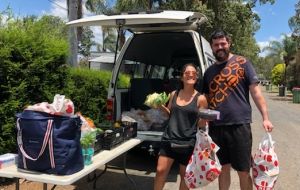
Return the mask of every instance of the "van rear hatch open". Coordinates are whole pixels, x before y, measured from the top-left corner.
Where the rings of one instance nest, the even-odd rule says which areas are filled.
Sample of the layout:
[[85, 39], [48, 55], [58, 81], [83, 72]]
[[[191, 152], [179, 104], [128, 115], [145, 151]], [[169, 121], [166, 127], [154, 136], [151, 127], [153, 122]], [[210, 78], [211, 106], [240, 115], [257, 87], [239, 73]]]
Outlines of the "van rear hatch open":
[[145, 12], [144, 14], [129, 14], [113, 15], [109, 16], [105, 15], [98, 15], [84, 18], [68, 22], [67, 25], [72, 26], [95, 26], [112, 27], [116, 27], [121, 26], [125, 29], [129, 29], [134, 32], [138, 32], [152, 30], [156, 27], [172, 27], [189, 27], [198, 25], [206, 21], [208, 19], [202, 14], [197, 12], [181, 11], [162, 11], [157, 13], [149, 13]]
[[[67, 25], [75, 27], [78, 26], [94, 26], [113, 27], [130, 31], [134, 34], [128, 38], [119, 53], [118, 60], [115, 55], [114, 67], [112, 71], [112, 77], [108, 88], [107, 111], [110, 120], [119, 120], [123, 112], [133, 109], [142, 109], [144, 105], [143, 103], [147, 94], [155, 92], [167, 91], [168, 92], [176, 88], [179, 80], [178, 75], [180, 68], [184, 63], [191, 62], [198, 65], [202, 72], [205, 68], [202, 54], [202, 50], [200, 46], [201, 41], [196, 30], [203, 23], [208, 19], [203, 14], [195, 12], [181, 11], [162, 11], [153, 13], [124, 14], [118, 15], [98, 15], [68, 22]], [[163, 130], [152, 130], [152, 125], [150, 130], [138, 131], [138, 136], [144, 140], [144, 143], [151, 142], [151, 146], [160, 143]], [[129, 67], [124, 69], [124, 73], [131, 77], [130, 82], [130, 86], [125, 88], [118, 84], [119, 78], [122, 68], [126, 63]], [[163, 123], [160, 127], [164, 126]]]

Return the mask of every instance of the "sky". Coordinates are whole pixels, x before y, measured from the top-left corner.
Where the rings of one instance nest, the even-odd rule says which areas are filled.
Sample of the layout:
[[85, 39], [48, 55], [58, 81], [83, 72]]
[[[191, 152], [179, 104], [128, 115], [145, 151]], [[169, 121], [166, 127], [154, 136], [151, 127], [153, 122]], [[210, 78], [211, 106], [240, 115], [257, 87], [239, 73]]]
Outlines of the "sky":
[[[288, 25], [288, 19], [295, 15], [295, 5], [299, 0], [276, 0], [275, 4], [271, 5], [269, 3], [264, 5], [257, 5], [254, 11], [260, 16], [261, 20], [260, 25], [261, 25], [260, 29], [256, 32], [255, 37], [258, 44], [261, 48], [267, 46], [269, 41], [277, 40], [281, 40], [282, 34], [291, 34], [291, 30]], [[0, 9], [1, 13], [9, 5], [12, 9], [14, 14], [19, 16], [32, 15], [37, 15], [50, 14], [54, 15], [59, 16], [66, 20], [67, 18], [66, 0], [0, 0]], [[84, 12], [88, 12], [85, 9]]]
[[276, 2], [272, 5], [268, 4], [262, 5], [258, 5], [254, 10], [259, 16], [261, 18], [260, 25], [261, 25], [260, 29], [256, 32], [255, 36], [256, 40], [260, 47], [264, 47], [267, 46], [269, 41], [277, 40], [281, 40], [282, 33], [283, 34], [285, 34], [290, 35], [292, 32], [288, 25], [288, 19], [295, 15], [295, 6], [298, 1], [299, 0], [276, 0]]

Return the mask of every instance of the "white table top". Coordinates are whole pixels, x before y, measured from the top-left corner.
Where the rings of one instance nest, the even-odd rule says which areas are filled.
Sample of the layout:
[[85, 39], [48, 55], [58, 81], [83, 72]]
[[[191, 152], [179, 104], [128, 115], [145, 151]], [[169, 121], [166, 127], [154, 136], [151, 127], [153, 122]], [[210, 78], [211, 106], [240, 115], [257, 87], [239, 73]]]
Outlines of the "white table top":
[[69, 185], [89, 174], [98, 168], [104, 165], [110, 161], [131, 149], [141, 143], [143, 140], [136, 138], [124, 142], [111, 150], [106, 150], [102, 151], [95, 155], [92, 159], [93, 160], [92, 164], [86, 166], [80, 171], [71, 175], [66, 175], [62, 176], [47, 174], [36, 172], [27, 172], [19, 171], [15, 165], [7, 167], [0, 169], [0, 177], [13, 178], [22, 178], [31, 181], [54, 184], [57, 185]]

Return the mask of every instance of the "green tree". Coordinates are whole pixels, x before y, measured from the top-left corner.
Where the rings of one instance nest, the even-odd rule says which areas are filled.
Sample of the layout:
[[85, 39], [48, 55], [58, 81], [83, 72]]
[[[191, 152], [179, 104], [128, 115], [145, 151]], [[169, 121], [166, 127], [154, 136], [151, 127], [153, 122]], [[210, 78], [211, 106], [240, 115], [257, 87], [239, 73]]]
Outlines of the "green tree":
[[[99, 14], [103, 14], [108, 15], [113, 13], [114, 11], [114, 9], [112, 7], [108, 6], [108, 4], [106, 0], [87, 0], [85, 5], [87, 9], [88, 10], [98, 15]], [[104, 27], [102, 25], [102, 46], [101, 51], [103, 52], [107, 52], [107, 50], [111, 51], [115, 51], [115, 47], [114, 46], [116, 39], [116, 34], [115, 36], [116, 31], [114, 28]]]
[[267, 51], [267, 55], [276, 58], [276, 60], [287, 63], [286, 60], [288, 60], [296, 53], [297, 49], [297, 45], [295, 41], [294, 41], [292, 37], [288, 36], [285, 34], [283, 34], [283, 39], [280, 41], [271, 41], [268, 46], [263, 49], [265, 51]]
[[300, 1], [298, 1], [298, 2], [295, 6], [295, 10], [296, 14], [290, 18], [288, 22], [289, 26], [291, 29], [293, 33], [293, 37], [294, 36], [297, 38], [298, 42], [298, 47], [300, 47], [299, 45], [300, 31]]
[[284, 34], [283, 37], [284, 38], [280, 41], [271, 41], [269, 45], [263, 49], [268, 52], [267, 53], [268, 56], [273, 58], [273, 59], [276, 63], [280, 63], [284, 62], [286, 66], [285, 68], [284, 77], [284, 82], [283, 84], [290, 86], [290, 85], [286, 83], [291, 80], [289, 78], [293, 78], [297, 77], [292, 75], [295, 75], [294, 72], [286, 72], [291, 70], [287, 70], [289, 62], [295, 54], [297, 50], [297, 45], [293, 38]]
[[283, 63], [279, 64], [277, 64], [272, 70], [272, 83], [275, 85], [280, 85], [284, 84], [284, 78], [285, 68], [285, 64]]
[[[187, 4], [187, 10], [196, 11], [200, 12], [204, 14], [208, 17], [208, 22], [201, 27], [201, 31], [204, 36], [208, 38], [212, 31], [217, 28], [221, 28], [225, 30], [232, 35], [232, 50], [234, 53], [243, 55], [247, 57], [252, 60], [255, 64], [259, 64], [258, 59], [259, 48], [255, 40], [254, 36], [255, 32], [259, 29], [259, 16], [251, 10], [256, 6], [258, 1], [247, 1], [248, 3], [239, 0], [233, 1], [229, 1], [221, 0], [217, 1], [209, 0], [186, 0]], [[162, 9], [168, 9], [183, 10], [183, 5], [181, 0], [173, 0], [166, 3], [162, 4]], [[271, 1], [259, 1], [260, 4], [271, 3], [272, 5], [275, 1], [269, 0]]]
[[91, 39], [94, 37], [93, 32], [89, 27], [83, 27], [83, 31], [82, 38], [78, 47], [78, 49], [79, 53], [85, 57], [89, 57], [90, 55], [90, 51], [92, 46], [96, 45], [96, 43]]
[[299, 59], [300, 61], [299, 55], [300, 55], [299, 51], [300, 45], [300, 1], [297, 2], [295, 6], [295, 15], [290, 18], [288, 23], [292, 31], [292, 37], [296, 44], [298, 51], [299, 52], [295, 54], [295, 56], [297, 63], [290, 66], [289, 65], [288, 71], [291, 75], [292, 76], [290, 82], [290, 87], [297, 86], [299, 86], [300, 84], [300, 79], [299, 75], [300, 71], [300, 66]]
[[264, 79], [271, 80], [272, 76], [271, 73], [272, 69], [275, 65], [276, 61], [274, 61], [274, 58], [270, 56], [265, 56], [267, 57], [259, 57], [258, 59], [258, 63], [256, 65], [256, 71], [259, 76]]
[[274, 58], [277, 62], [284, 62], [287, 66], [289, 62], [295, 54], [297, 50], [296, 46], [297, 46], [295, 41], [294, 41], [292, 37], [288, 36], [285, 34], [283, 34], [283, 39], [280, 41], [271, 41], [269, 45], [262, 50], [267, 51], [268, 56], [270, 56]]
[[115, 9], [119, 12], [140, 11], [138, 10], [151, 10], [152, 5], [152, 1], [146, 0], [117, 0], [115, 7]]
[[267, 54], [269, 57], [273, 57], [273, 60], [277, 62], [277, 63], [282, 62], [285, 55], [286, 55], [286, 51], [284, 49], [283, 43], [279, 41], [275, 41], [277, 40], [273, 41], [270, 41], [268, 46], [267, 46], [263, 48], [263, 52], [267, 52]]

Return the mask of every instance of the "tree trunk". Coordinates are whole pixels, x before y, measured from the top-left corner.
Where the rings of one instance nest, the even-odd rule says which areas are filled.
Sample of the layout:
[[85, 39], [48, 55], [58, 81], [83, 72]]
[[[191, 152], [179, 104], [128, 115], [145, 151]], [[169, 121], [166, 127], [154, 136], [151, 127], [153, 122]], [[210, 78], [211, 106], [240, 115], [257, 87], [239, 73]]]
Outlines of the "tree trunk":
[[[77, 59], [78, 45], [77, 38], [77, 34], [76, 27], [71, 27], [73, 26], [69, 27], [69, 34], [70, 52], [69, 61], [71, 65], [71, 66], [76, 67], [78, 66]], [[77, 19], [77, 11], [78, 9], [77, 4], [77, 0], [67, 0], [68, 12], [68, 17], [69, 21], [71, 21]]]
[[[83, 14], [82, 5], [82, 0], [77, 0], [78, 9], [77, 14], [77, 18], [75, 19], [79, 19], [82, 18]], [[83, 27], [77, 27], [77, 37], [78, 41], [82, 41], [82, 37], [83, 33], [82, 35], [83, 31]]]

